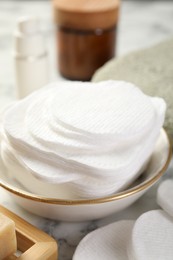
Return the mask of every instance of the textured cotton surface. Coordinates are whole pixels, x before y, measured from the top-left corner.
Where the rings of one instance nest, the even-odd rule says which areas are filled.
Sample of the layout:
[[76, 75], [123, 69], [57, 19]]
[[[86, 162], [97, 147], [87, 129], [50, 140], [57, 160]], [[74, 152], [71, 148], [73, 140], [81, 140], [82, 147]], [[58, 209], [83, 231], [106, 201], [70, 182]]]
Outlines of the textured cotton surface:
[[134, 223], [134, 221], [128, 220], [122, 220], [98, 229], [90, 233], [86, 236], [84, 238], [79, 244], [77, 248], [73, 257], [73, 260], [126, 260], [128, 259], [127, 255], [127, 251], [126, 249], [130, 240], [132, 230]]
[[93, 81], [98, 81], [114, 79], [117, 80], [123, 80], [131, 82], [138, 86], [145, 93], [152, 96], [158, 96], [164, 98], [167, 104], [168, 109], [167, 110], [165, 123], [164, 125], [169, 132], [173, 139], [173, 119], [172, 115], [173, 111], [173, 72], [173, 39], [161, 43], [150, 48], [139, 51], [134, 52], [122, 57], [117, 58], [110, 61], [97, 71], [93, 77]]
[[129, 247], [129, 260], [173, 260], [173, 219], [168, 214], [161, 210], [154, 210], [145, 213], [137, 219], [133, 228], [131, 240], [131, 250]]
[[157, 202], [169, 215], [173, 217], [173, 180], [168, 180], [170, 179], [163, 181], [159, 186], [157, 193]]
[[136, 87], [128, 82], [116, 81], [108, 81], [100, 83], [92, 83], [72, 82], [53, 84], [34, 93], [10, 107], [6, 112], [3, 118], [2, 127], [2, 146], [1, 153], [4, 163], [10, 174], [25, 186], [27, 185], [23, 178], [19, 178], [12, 173], [9, 160], [15, 163], [15, 167], [24, 168], [25, 173], [28, 171], [30, 178], [49, 183], [63, 185], [72, 192], [72, 198], [74, 194], [79, 198], [89, 198], [105, 196], [121, 190], [131, 184], [142, 172], [145, 168], [151, 154], [153, 150], [163, 124], [166, 106], [164, 100], [156, 97], [152, 98], [144, 94]]
[[151, 123], [154, 116], [152, 105], [149, 99], [135, 88], [133, 84], [121, 82], [108, 81], [95, 85], [95, 86], [90, 83], [85, 83], [82, 87], [80, 83], [75, 83], [75, 87], [67, 87], [68, 91], [63, 88], [54, 96], [52, 104], [52, 112], [56, 119], [62, 124], [81, 132], [92, 135], [96, 134], [104, 135], [109, 134], [107, 135], [115, 134], [115, 139], [119, 135], [123, 137], [127, 137], [127, 135], [134, 135], [140, 131], [145, 132], [147, 126]]

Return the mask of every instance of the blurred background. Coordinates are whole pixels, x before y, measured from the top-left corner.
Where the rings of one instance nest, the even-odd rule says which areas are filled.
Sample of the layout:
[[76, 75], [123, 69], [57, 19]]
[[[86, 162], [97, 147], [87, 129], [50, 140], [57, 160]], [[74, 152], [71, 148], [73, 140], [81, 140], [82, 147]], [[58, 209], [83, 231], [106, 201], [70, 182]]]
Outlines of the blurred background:
[[[53, 19], [53, 12], [52, 1], [46, 0], [35, 0], [31, 1], [25, 0], [0, 0], [0, 92], [1, 104], [9, 99], [10, 100], [14, 98], [15, 94], [15, 81], [13, 57], [14, 45], [14, 33], [16, 26], [16, 22], [19, 17], [26, 15], [35, 15], [39, 17], [41, 22], [41, 29], [44, 35], [48, 53], [49, 65], [49, 81], [60, 80], [65, 80], [60, 76], [57, 65], [56, 35], [55, 31], [56, 31]], [[116, 55], [121, 56], [132, 51], [147, 47], [170, 38], [173, 34], [173, 1], [162, 0], [158, 1], [148, 0], [122, 0], [121, 3], [117, 34]]]

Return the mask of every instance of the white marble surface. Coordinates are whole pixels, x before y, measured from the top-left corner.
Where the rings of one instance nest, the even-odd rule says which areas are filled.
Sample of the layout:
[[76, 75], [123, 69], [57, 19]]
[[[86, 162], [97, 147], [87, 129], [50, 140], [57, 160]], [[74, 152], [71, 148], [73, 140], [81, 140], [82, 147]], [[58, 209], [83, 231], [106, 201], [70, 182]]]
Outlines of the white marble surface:
[[[15, 83], [13, 69], [13, 61], [12, 52], [13, 48], [12, 33], [14, 30], [17, 17], [27, 14], [35, 14], [41, 17], [44, 32], [45, 32], [49, 54], [50, 72], [50, 80], [63, 80], [58, 74], [56, 70], [56, 60], [54, 34], [54, 29], [52, 23], [52, 11], [50, 1], [0, 1], [0, 2], [0, 108], [1, 108], [15, 98]], [[118, 34], [118, 43], [117, 54], [122, 55], [130, 51], [152, 45], [173, 35], [173, 1], [166, 1], [124, 1], [122, 4]], [[158, 208], [156, 201], [156, 196], [157, 184], [139, 200], [129, 208], [124, 211], [101, 220], [81, 223], [71, 223], [59, 222], [41, 218], [27, 212], [14, 203], [4, 190], [0, 187], [0, 203], [4, 205], [25, 219], [43, 230], [55, 238], [59, 244], [59, 260], [71, 260], [76, 246], [84, 235], [96, 228], [120, 219], [134, 219], [143, 212], [152, 209]], [[172, 178], [172, 163], [164, 178]]]

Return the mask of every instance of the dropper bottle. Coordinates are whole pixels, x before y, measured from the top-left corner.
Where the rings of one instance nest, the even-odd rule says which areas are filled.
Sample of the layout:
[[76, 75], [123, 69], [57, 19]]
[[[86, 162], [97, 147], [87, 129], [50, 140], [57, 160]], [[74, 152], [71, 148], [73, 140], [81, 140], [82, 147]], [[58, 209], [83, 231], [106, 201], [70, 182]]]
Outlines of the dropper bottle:
[[23, 17], [19, 19], [17, 25], [17, 29], [14, 33], [14, 43], [15, 51], [14, 49], [15, 71], [16, 84], [17, 90], [17, 94], [18, 98], [22, 98], [26, 96], [32, 92], [42, 87], [48, 83], [49, 76], [48, 69], [48, 57], [46, 49], [45, 40], [41, 31], [39, 22], [38, 18], [31, 16], [27, 17]]

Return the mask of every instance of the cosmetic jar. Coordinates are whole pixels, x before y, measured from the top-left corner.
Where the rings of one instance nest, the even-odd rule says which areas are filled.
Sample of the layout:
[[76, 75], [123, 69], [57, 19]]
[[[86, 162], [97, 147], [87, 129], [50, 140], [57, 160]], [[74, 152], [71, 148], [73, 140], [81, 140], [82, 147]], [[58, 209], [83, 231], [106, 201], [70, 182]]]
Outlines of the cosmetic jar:
[[75, 0], [71, 1], [67, 0], [53, 0], [54, 20], [55, 20], [56, 28], [57, 54], [59, 70], [62, 76], [71, 80], [81, 80], [85, 81], [90, 80], [95, 71], [115, 55], [116, 39], [116, 32], [118, 21], [119, 8], [120, 4], [119, 0]]

